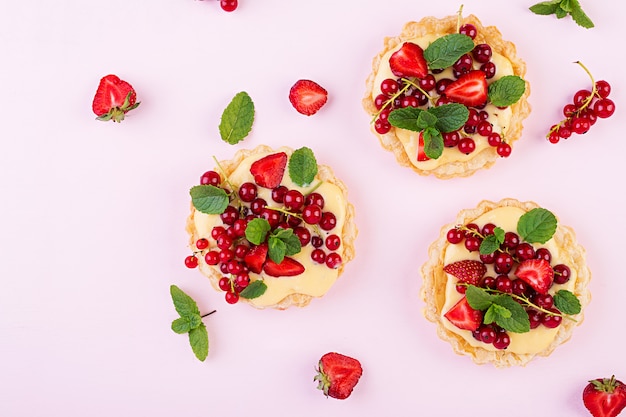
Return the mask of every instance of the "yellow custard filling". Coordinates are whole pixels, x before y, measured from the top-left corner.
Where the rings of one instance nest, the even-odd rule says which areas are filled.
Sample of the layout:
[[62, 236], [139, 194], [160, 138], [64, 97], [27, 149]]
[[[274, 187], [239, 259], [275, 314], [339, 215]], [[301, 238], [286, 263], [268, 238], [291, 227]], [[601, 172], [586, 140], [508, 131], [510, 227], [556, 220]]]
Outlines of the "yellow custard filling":
[[[465, 154], [459, 151], [457, 147], [451, 148], [445, 148], [443, 153], [439, 158], [422, 161], [417, 161], [419, 132], [395, 128], [395, 135], [402, 144], [411, 163], [422, 170], [432, 170], [441, 165], [452, 162], [461, 162], [466, 161], [490, 146], [485, 139], [476, 133], [465, 135], [475, 139], [476, 148], [471, 154]], [[500, 109], [489, 103], [484, 109], [489, 115], [488, 120], [493, 126], [493, 132], [499, 133], [504, 137], [513, 114], [510, 107]], [[401, 48], [402, 42], [393, 49], [389, 51], [382, 57], [380, 66], [376, 75], [372, 92], [372, 101], [381, 93], [380, 86], [383, 80], [390, 78], [398, 78], [392, 73], [389, 63], [389, 59], [394, 52]], [[496, 66], [496, 75], [486, 82], [491, 83], [506, 75], [514, 75], [513, 66], [508, 59], [495, 51], [493, 51], [491, 60]], [[423, 49], [442, 35], [430, 35], [411, 39], [405, 41], [415, 43]], [[451, 67], [438, 74], [433, 74], [436, 80], [444, 78], [454, 79]], [[474, 69], [479, 69], [481, 64], [474, 62]]]
[[[555, 338], [559, 328], [548, 328], [541, 325], [527, 333], [518, 333], [508, 332], [511, 342], [507, 349], [508, 352], [520, 354], [534, 354], [542, 351], [548, 347]], [[447, 277], [445, 296], [445, 302], [442, 308], [441, 321], [449, 331], [459, 335], [472, 346], [493, 351], [498, 351], [493, 345], [480, 342], [473, 337], [470, 331], [459, 329], [448, 321], [443, 315], [464, 296], [456, 291], [456, 278], [446, 273]], [[488, 223], [492, 223], [506, 231], [517, 232], [517, 224], [519, 219], [525, 212], [522, 208], [505, 206], [497, 208], [486, 213], [471, 222], [481, 227]], [[480, 260], [478, 251], [470, 252], [462, 244], [450, 245], [445, 248], [444, 265], [465, 259]], [[558, 264], [561, 256], [559, 248], [552, 238], [543, 245], [534, 244], [534, 248], [545, 247], [552, 253], [552, 265]], [[575, 269], [572, 267], [570, 280], [564, 284], [554, 284], [548, 293], [553, 294], [562, 288], [573, 292], [577, 278]], [[493, 265], [487, 264], [487, 271], [486, 275], [497, 276], [493, 269]]]
[[[305, 271], [301, 274], [296, 276], [275, 277], [269, 276], [262, 272], [258, 274], [249, 272], [251, 281], [262, 279], [268, 287], [265, 293], [259, 297], [247, 300], [253, 305], [259, 307], [273, 306], [291, 294], [300, 294], [319, 297], [325, 294], [337, 279], [339, 271], [328, 267], [324, 264], [317, 264], [311, 260], [312, 244], [307, 244], [298, 254], [291, 256], [305, 267]], [[323, 196], [325, 201], [323, 211], [331, 211], [336, 217], [336, 225], [331, 231], [325, 231], [318, 227], [314, 230], [309, 226], [312, 237], [320, 232], [323, 239], [332, 234], [340, 236], [346, 220], [346, 207], [347, 203], [339, 187], [329, 182], [323, 182], [319, 185], [320, 180], [316, 178], [309, 187], [300, 187], [292, 182], [286, 169], [281, 185], [285, 186], [289, 189], [295, 189], [306, 195], [314, 190]], [[268, 155], [283, 152], [289, 156], [292, 150], [282, 148], [275, 151], [256, 154], [243, 160], [233, 172], [228, 177], [229, 182], [238, 189], [241, 184], [254, 181], [250, 168], [254, 162]], [[223, 225], [219, 215], [210, 215], [196, 211], [194, 215], [194, 224], [199, 238], [205, 237], [209, 242], [209, 249], [216, 247], [216, 242], [211, 236], [212, 227]], [[273, 201], [271, 197], [271, 189], [258, 186], [258, 197], [264, 199], [269, 207], [282, 207], [282, 205]], [[343, 243], [336, 252], [343, 257]], [[218, 272], [220, 267], [211, 266]], [[199, 258], [199, 262], [204, 262], [204, 258]]]

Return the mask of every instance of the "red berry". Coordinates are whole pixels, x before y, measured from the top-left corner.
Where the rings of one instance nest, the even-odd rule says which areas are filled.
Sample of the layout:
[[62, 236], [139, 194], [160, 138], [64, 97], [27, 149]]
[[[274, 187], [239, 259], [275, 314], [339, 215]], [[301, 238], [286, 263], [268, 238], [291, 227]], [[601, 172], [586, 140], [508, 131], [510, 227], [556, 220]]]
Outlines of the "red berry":
[[230, 291], [231, 289], [231, 280], [227, 277], [223, 277], [218, 281], [218, 285], [221, 290], [226, 291]]
[[225, 293], [225, 298], [226, 302], [230, 304], [234, 304], [238, 302], [239, 300], [239, 295], [237, 292], [231, 291], [230, 290]]
[[205, 238], [201, 238], [197, 240], [196, 245], [197, 249], [201, 250], [206, 249], [209, 245], [209, 243], [207, 239]]
[[475, 142], [472, 138], [468, 137], [465, 137], [460, 140], [459, 141], [457, 146], [459, 151], [467, 155], [468, 154], [472, 153], [476, 148], [476, 146]]
[[319, 224], [322, 229], [328, 231], [333, 229], [336, 225], [336, 217], [333, 213], [329, 212], [324, 212], [320, 220]]
[[595, 87], [596, 85], [597, 94], [600, 98], [604, 98], [608, 97], [611, 91], [611, 87], [609, 83], [608, 82], [603, 80], [600, 80], [596, 82]]
[[460, 243], [462, 241], [464, 237], [464, 233], [460, 230], [456, 228], [451, 228], [447, 233], [447, 239], [449, 243], [454, 244]]
[[610, 99], [606, 98], [599, 99], [594, 105], [594, 110], [597, 117], [603, 118], [607, 118], [613, 115], [615, 110], [615, 106], [614, 102]]
[[196, 256], [194, 255], [190, 255], [185, 258], [185, 263], [186, 267], [191, 268], [189, 269], [196, 268], [198, 265], [198, 260]]
[[326, 266], [331, 269], [338, 269], [342, 262], [342, 259], [340, 255], [335, 252], [332, 252], [326, 256]]
[[253, 183], [247, 182], [243, 184], [239, 188], [238, 194], [241, 200], [245, 202], [251, 202], [256, 198], [257, 194], [257, 186]]
[[319, 264], [320, 264], [324, 263], [326, 259], [326, 255], [325, 253], [322, 249], [316, 248], [318, 249], [314, 249], [311, 253], [311, 259], [315, 262]]
[[209, 265], [216, 265], [218, 264], [220, 259], [218, 251], [210, 251], [205, 254], [205, 262]]
[[238, 0], [220, 0], [220, 5], [223, 10], [227, 12], [231, 12], [237, 9], [238, 5]]
[[218, 172], [212, 171], [207, 171], [201, 176], [200, 180], [200, 184], [203, 185], [208, 185], [219, 186], [221, 183], [221, 177]]
[[325, 243], [326, 246], [329, 250], [334, 251], [338, 249], [341, 243], [341, 241], [340, 237], [334, 234], [330, 235], [326, 238]]
[[509, 144], [505, 142], [501, 142], [501, 143], [497, 145], [497, 150], [496, 148], [497, 154], [501, 157], [506, 157], [510, 156], [512, 150], [510, 145]]
[[477, 34], [477, 30], [475, 26], [473, 24], [467, 23], [462, 25], [461, 25], [459, 29], [459, 33], [462, 34], [466, 35], [473, 39], [475, 38]]

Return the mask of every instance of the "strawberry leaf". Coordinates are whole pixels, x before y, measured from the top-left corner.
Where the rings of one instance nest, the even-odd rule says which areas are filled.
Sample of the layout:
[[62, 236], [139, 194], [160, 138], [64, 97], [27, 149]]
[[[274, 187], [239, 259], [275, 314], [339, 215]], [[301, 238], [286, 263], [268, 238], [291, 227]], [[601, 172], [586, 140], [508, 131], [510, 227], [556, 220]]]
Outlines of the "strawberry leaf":
[[249, 221], [246, 227], [245, 234], [247, 240], [251, 243], [255, 245], [259, 245], [263, 243], [267, 237], [267, 233], [271, 230], [271, 226], [267, 220], [262, 218], [256, 218]]
[[196, 328], [192, 329], [189, 333], [189, 341], [193, 351], [195, 355], [200, 361], [204, 361], [208, 355], [209, 348], [209, 344], [208, 333], [205, 325], [202, 323]]
[[518, 222], [517, 229], [518, 233], [522, 239], [529, 243], [545, 243], [552, 238], [556, 230], [557, 224], [557, 220], [553, 213], [546, 209], [540, 208], [535, 208], [524, 214], [520, 218]]
[[222, 214], [228, 205], [229, 201], [228, 196], [224, 190], [212, 185], [205, 184], [195, 186], [190, 189], [190, 193], [193, 206], [199, 211], [206, 214]]
[[317, 174], [318, 170], [317, 162], [313, 152], [310, 148], [302, 147], [293, 152], [289, 159], [288, 165], [289, 175], [292, 181], [298, 186], [305, 187], [311, 184]]
[[254, 105], [250, 97], [247, 93], [242, 91], [236, 94], [223, 112], [219, 126], [219, 130], [222, 140], [232, 145], [238, 143], [248, 135], [251, 130], [255, 115]]
[[463, 34], [456, 33], [443, 36], [432, 42], [424, 51], [424, 56], [430, 69], [443, 69], [451, 66], [463, 55], [471, 51], [474, 47], [474, 43], [471, 38]]
[[429, 108], [428, 112], [436, 116], [437, 120], [434, 126], [436, 128], [441, 132], [451, 132], [460, 129], [467, 121], [469, 117], [469, 111], [467, 107], [458, 103], [451, 103], [435, 107]]
[[581, 304], [577, 297], [574, 294], [567, 290], [560, 290], [555, 293], [553, 297], [556, 308], [564, 314], [573, 315], [580, 313], [581, 309]]
[[507, 75], [491, 83], [488, 89], [488, 97], [492, 104], [499, 107], [504, 107], [509, 106], [517, 102], [525, 92], [526, 85], [524, 80], [518, 76], [512, 75]]
[[267, 289], [267, 285], [261, 280], [257, 280], [250, 283], [245, 289], [240, 292], [240, 297], [247, 299], [253, 299], [259, 297], [265, 293]]

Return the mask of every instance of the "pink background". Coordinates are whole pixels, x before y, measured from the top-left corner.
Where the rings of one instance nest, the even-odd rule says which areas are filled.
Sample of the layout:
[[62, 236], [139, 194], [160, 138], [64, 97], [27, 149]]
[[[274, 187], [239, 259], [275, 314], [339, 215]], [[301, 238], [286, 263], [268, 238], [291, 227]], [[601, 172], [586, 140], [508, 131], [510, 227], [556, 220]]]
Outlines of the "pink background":
[[[528, 11], [534, 0], [465, 1], [464, 14], [475, 14], [487, 25], [497, 25], [527, 63], [533, 111], [511, 157], [471, 177], [445, 181], [417, 175], [396, 163], [369, 131], [369, 117], [361, 108], [364, 83], [385, 36], [397, 35], [406, 21], [455, 14], [460, 4], [454, 1], [418, 2], [411, 0], [315, 1], [244, 0], [233, 14], [222, 11], [216, 1], [112, 0], [105, 2], [62, 0], [52, 2], [6, 1], [0, 16], [0, 144], [0, 259], [0, 416], [62, 415], [67, 416], [260, 416], [466, 415], [553, 416], [587, 416], [579, 396], [588, 379], [614, 374], [626, 380], [626, 366], [621, 353], [626, 337], [622, 320], [626, 278], [623, 273], [625, 140], [621, 120], [625, 107], [624, 56], [616, 39], [622, 39], [626, 2], [580, 0], [597, 27], [588, 31], [565, 19], [535, 15]], [[229, 306], [200, 274], [182, 265], [188, 250], [184, 226], [189, 207], [188, 190], [213, 163], [212, 158], [229, 159], [236, 150], [260, 145], [308, 146], [348, 184], [360, 231], [356, 258], [328, 294], [306, 308], [264, 312], [242, 304]], [[556, 213], [562, 223], [575, 228], [579, 242], [587, 248], [593, 299], [571, 341], [523, 368], [497, 369], [454, 354], [421, 314], [419, 270], [442, 225], [453, 221], [459, 209], [475, 206], [482, 199], [498, 200], [507, 197], [534, 201]], [[613, 118], [599, 121], [589, 133], [552, 146], [543, 137], [574, 92], [591, 84], [575, 60], [582, 60], [597, 78], [611, 82], [617, 110]], [[176, 314], [167, 289], [174, 283], [198, 300], [201, 311], [219, 310], [205, 321], [212, 345], [204, 364], [194, 358], [186, 337], [174, 334], [169, 327]], [[320, 356], [332, 350], [359, 358], [365, 371], [352, 396], [344, 401], [327, 399], [314, 387], [314, 369]], [[134, 84], [142, 104], [121, 124], [95, 122], [90, 104], [100, 77], [112, 72]], [[244, 89], [251, 95], [257, 110], [252, 134], [235, 147], [221, 141], [217, 129], [221, 112], [233, 96]], [[315, 79], [329, 91], [329, 102], [317, 115], [308, 118], [297, 113], [286, 100], [290, 86], [299, 78]]]

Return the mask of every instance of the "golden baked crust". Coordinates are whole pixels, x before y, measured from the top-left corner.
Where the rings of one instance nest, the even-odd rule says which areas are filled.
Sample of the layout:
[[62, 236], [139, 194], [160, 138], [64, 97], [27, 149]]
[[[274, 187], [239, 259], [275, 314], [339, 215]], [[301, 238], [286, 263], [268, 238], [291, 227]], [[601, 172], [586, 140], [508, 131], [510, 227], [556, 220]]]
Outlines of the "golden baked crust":
[[[467, 160], [445, 163], [438, 166], [434, 169], [426, 170], [412, 164], [403, 145], [396, 135], [394, 126], [388, 133], [382, 135], [376, 132], [372, 126], [372, 132], [378, 137], [381, 144], [386, 150], [393, 152], [399, 164], [411, 168], [420, 175], [433, 175], [442, 179], [470, 176], [479, 169], [491, 167], [499, 157], [494, 147], [488, 147]], [[459, 17], [455, 15], [440, 19], [433, 17], [427, 17], [418, 22], [407, 22], [399, 36], [385, 38], [383, 50], [373, 60], [372, 67], [373, 71], [366, 80], [366, 92], [361, 104], [369, 115], [375, 115], [377, 111], [372, 98], [375, 80], [384, 55], [405, 41], [430, 34], [443, 35], [456, 32]], [[505, 57], [512, 63], [514, 74], [523, 78], [526, 73], [526, 64], [517, 55], [515, 45], [511, 42], [503, 40], [500, 32], [495, 26], [483, 26], [477, 17], [473, 15], [469, 15], [461, 20], [461, 24], [470, 23], [476, 26], [478, 33], [475, 39], [475, 43], [488, 43], [494, 51]], [[513, 115], [511, 123], [506, 132], [506, 141], [511, 145], [521, 137], [522, 131], [522, 121], [529, 115], [531, 110], [528, 100], [530, 92], [530, 85], [526, 80], [526, 89], [524, 94], [518, 102], [511, 106]]]
[[558, 261], [567, 265], [578, 274], [573, 292], [581, 302], [582, 312], [572, 318], [576, 320], [563, 320], [553, 342], [544, 350], [536, 354], [516, 354], [505, 350], [497, 351], [492, 351], [472, 346], [457, 334], [450, 331], [443, 326], [442, 310], [445, 300], [445, 292], [447, 280], [447, 274], [443, 271], [446, 248], [449, 244], [446, 237], [447, 231], [457, 225], [470, 223], [483, 214], [498, 207], [511, 206], [518, 207], [528, 211], [539, 206], [533, 202], [523, 202], [513, 199], [504, 199], [498, 202], [482, 201], [476, 208], [463, 210], [458, 214], [455, 222], [442, 227], [440, 236], [429, 248], [429, 259], [422, 267], [423, 284], [420, 295], [426, 304], [423, 313], [426, 318], [437, 325], [437, 333], [440, 338], [450, 343], [456, 353], [470, 356], [475, 363], [479, 364], [492, 363], [497, 367], [505, 367], [515, 365], [525, 365], [536, 356], [549, 356], [557, 346], [569, 340], [575, 327], [583, 321], [584, 309], [591, 299], [591, 295], [588, 289], [588, 285], [591, 278], [591, 272], [587, 266], [585, 258], [586, 252], [584, 248], [577, 243], [575, 234], [573, 229], [559, 224], [553, 238], [562, 254]]
[[[354, 221], [354, 207], [348, 200], [348, 190], [344, 183], [335, 176], [331, 168], [325, 165], [318, 165], [318, 173], [316, 178], [336, 185], [341, 191], [346, 203], [346, 214], [344, 226], [341, 232], [341, 238], [343, 249], [342, 262], [338, 270], [338, 277], [342, 274], [346, 264], [354, 258], [355, 254], [354, 242], [358, 234], [358, 230]], [[276, 151], [272, 147], [261, 145], [251, 150], [246, 149], [237, 151], [232, 159], [220, 161], [219, 165], [227, 177], [237, 168], [242, 161], [250, 156]], [[243, 298], [239, 299], [257, 308], [272, 308], [283, 310], [291, 306], [303, 307], [309, 304], [313, 297], [305, 294], [293, 294], [286, 297], [277, 303], [266, 307], [260, 307]], [[203, 274], [208, 277], [213, 287], [220, 291], [218, 283], [223, 274], [219, 271], [203, 262], [199, 262], [198, 267]], [[189, 235], [189, 245], [193, 252], [195, 244], [199, 237], [195, 228], [194, 217], [196, 210], [191, 203], [191, 212], [186, 221], [186, 230]], [[280, 149], [292, 153], [290, 148], [284, 147]]]

